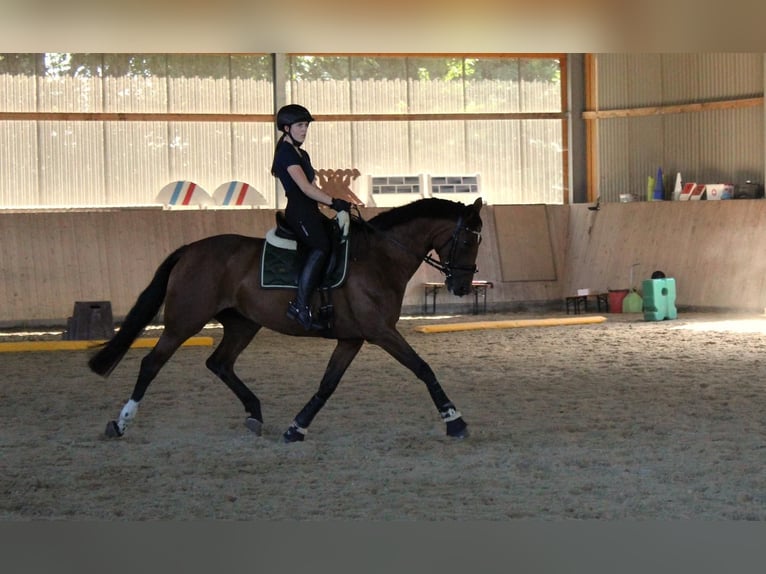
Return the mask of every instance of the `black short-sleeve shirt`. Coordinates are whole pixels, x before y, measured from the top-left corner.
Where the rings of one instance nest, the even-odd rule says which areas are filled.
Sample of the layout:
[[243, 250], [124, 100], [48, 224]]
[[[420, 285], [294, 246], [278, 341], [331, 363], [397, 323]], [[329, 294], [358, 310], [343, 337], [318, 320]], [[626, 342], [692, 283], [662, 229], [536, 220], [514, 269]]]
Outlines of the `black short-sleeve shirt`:
[[278, 145], [275, 151], [274, 164], [275, 174], [279, 179], [284, 189], [289, 203], [296, 203], [303, 204], [305, 208], [310, 206], [318, 210], [317, 202], [305, 195], [287, 171], [287, 168], [292, 165], [300, 165], [307, 177], [308, 181], [313, 182], [316, 175], [309, 156], [308, 151], [296, 149], [293, 145], [288, 142], [283, 140]]

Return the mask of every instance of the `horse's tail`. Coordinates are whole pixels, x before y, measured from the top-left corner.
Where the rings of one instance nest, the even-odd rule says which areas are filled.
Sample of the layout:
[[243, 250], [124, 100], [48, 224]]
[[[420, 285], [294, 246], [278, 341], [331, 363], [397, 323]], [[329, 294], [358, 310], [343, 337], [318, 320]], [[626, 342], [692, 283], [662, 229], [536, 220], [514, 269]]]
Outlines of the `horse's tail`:
[[118, 364], [132, 344], [152, 319], [156, 316], [164, 301], [171, 271], [180, 259], [185, 247], [181, 247], [168, 256], [158, 267], [152, 280], [140, 295], [122, 323], [117, 333], [95, 354], [89, 359], [88, 364], [93, 372], [106, 377]]

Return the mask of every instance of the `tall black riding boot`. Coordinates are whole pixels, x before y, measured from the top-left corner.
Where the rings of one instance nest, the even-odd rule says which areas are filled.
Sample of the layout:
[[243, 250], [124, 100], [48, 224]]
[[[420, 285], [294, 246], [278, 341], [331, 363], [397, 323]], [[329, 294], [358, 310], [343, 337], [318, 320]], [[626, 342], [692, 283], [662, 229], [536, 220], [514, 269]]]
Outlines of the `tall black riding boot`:
[[299, 277], [297, 295], [295, 299], [289, 303], [287, 315], [301, 324], [305, 330], [322, 330], [327, 327], [313, 319], [311, 311], [311, 298], [323, 274], [326, 255], [324, 252], [318, 249], [314, 249], [309, 254]]

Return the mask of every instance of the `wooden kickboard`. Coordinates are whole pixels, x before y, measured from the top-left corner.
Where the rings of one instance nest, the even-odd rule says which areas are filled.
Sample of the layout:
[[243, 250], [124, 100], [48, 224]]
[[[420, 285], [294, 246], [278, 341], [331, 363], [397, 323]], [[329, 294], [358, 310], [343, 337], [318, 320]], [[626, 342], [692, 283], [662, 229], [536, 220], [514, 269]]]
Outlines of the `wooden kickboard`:
[[548, 222], [548, 213], [545, 205], [494, 205], [494, 214], [498, 245], [504, 246], [499, 252], [502, 279], [507, 282], [534, 281], [556, 281], [557, 275]]

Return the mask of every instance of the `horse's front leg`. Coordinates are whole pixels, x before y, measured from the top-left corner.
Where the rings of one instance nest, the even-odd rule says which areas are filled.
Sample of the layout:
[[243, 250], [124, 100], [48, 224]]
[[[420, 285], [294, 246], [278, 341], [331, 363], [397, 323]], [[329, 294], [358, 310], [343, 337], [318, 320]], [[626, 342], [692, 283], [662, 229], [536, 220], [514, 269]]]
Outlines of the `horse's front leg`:
[[391, 329], [380, 336], [370, 340], [370, 342], [379, 346], [386, 351], [416, 375], [420, 380], [424, 382], [441, 418], [446, 424], [446, 435], [458, 438], [466, 438], [469, 434], [467, 425], [453, 403], [448, 398], [430, 367], [414, 350], [396, 329]]
[[326, 369], [317, 392], [297, 415], [283, 436], [285, 441], [289, 443], [304, 440], [308, 427], [316, 415], [333, 393], [339, 384], [340, 380], [350, 364], [356, 356], [364, 343], [364, 339], [345, 339], [339, 340]]

